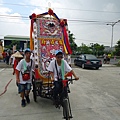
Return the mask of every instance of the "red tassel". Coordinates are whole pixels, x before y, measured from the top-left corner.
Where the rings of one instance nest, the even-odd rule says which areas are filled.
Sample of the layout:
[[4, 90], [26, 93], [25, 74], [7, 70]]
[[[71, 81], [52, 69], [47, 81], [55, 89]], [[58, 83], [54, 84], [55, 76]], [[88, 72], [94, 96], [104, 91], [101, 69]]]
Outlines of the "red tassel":
[[32, 15], [32, 19], [36, 19], [36, 15], [37, 16], [34, 12]]
[[67, 77], [72, 77], [73, 73], [72, 72], [68, 72], [70, 73], [67, 73]]
[[54, 13], [52, 9], [50, 8], [49, 7], [48, 14], [53, 16]]
[[33, 27], [34, 19], [36, 19], [36, 17], [37, 17], [35, 13], [32, 14], [31, 25], [31, 29], [33, 32]]
[[36, 79], [40, 79], [40, 75], [39, 74], [38, 69], [35, 69], [35, 77]]
[[62, 80], [63, 86], [64, 87], [66, 87], [68, 82], [68, 80]]
[[72, 52], [68, 38], [68, 35], [65, 27], [63, 28], [65, 39], [66, 37], [66, 46], [69, 54], [72, 54]]
[[60, 22], [61, 27], [64, 27], [65, 23], [62, 19]]

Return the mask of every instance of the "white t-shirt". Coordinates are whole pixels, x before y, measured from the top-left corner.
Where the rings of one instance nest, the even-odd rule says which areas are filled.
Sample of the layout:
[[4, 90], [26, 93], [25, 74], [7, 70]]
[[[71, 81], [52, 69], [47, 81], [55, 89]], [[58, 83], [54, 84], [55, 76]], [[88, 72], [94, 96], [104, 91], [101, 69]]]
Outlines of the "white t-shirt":
[[31, 59], [34, 61], [35, 61], [35, 58], [32, 52], [30, 58]]
[[[30, 62], [26, 62], [25, 59], [22, 59], [18, 64], [16, 68], [19, 72], [20, 71], [19, 77], [20, 79], [20, 83], [22, 84], [31, 83], [32, 81], [32, 70], [36, 69], [35, 68], [35, 64], [33, 60], [32, 63], [32, 68], [31, 65], [31, 60]], [[24, 69], [23, 65], [24, 67], [24, 62], [25, 62], [28, 69], [30, 69], [30, 79], [26, 81], [23, 81], [22, 76], [23, 71], [24, 73]], [[21, 74], [21, 72], [22, 72], [22, 73]]]
[[[52, 60], [49, 65], [47, 69], [49, 71], [54, 73], [54, 80], [57, 81], [58, 79], [58, 75], [59, 75], [60, 80], [62, 77], [61, 66], [58, 65], [56, 61], [56, 63], [58, 72], [58, 74], [57, 76], [57, 73], [55, 65], [55, 60]], [[65, 60], [63, 60], [64, 62], [64, 69], [65, 73], [68, 72], [70, 72], [72, 69]]]
[[11, 56], [10, 60], [11, 58], [11, 61], [12, 59], [11, 64], [14, 65], [15, 57]]
[[68, 55], [68, 62], [67, 60], [68, 64], [71, 64], [71, 57], [72, 56]]

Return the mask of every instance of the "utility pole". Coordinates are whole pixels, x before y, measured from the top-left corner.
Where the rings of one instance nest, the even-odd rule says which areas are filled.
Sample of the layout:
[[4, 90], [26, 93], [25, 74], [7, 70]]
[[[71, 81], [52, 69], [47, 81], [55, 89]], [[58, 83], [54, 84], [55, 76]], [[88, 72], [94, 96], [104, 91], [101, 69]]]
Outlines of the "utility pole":
[[120, 20], [116, 21], [118, 22], [113, 22], [105, 25], [111, 25], [112, 26], [112, 30], [111, 43], [111, 49], [112, 51], [113, 43], [113, 33], [114, 27], [116, 23], [120, 22]]

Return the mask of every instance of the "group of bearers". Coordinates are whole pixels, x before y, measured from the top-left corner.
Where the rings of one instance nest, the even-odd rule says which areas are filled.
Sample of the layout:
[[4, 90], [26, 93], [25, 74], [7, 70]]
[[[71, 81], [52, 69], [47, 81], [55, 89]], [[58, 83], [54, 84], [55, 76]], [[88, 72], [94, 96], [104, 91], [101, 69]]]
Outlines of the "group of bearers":
[[[26, 106], [26, 103], [30, 104], [30, 99], [29, 94], [31, 89], [32, 81], [32, 76], [35, 69], [35, 64], [34, 60], [31, 59], [31, 50], [28, 48], [27, 47], [24, 51], [24, 59], [23, 56], [18, 52], [17, 51], [14, 55], [13, 53], [13, 57], [15, 57], [15, 59], [13, 67], [13, 74], [17, 75], [16, 76], [16, 82], [18, 87], [18, 91], [20, 95], [21, 99], [22, 98], [21, 102], [21, 106], [24, 107]], [[59, 85], [59, 80], [61, 80], [65, 79], [65, 73], [67, 73], [71, 72], [72, 74], [75, 78], [77, 80], [79, 79], [74, 72], [67, 62], [63, 59], [63, 52], [60, 50], [56, 50], [55, 53], [55, 57], [56, 59], [51, 61], [47, 69], [50, 73], [51, 77], [52, 82], [53, 80], [54, 88], [54, 96], [53, 94], [54, 101], [56, 101], [56, 97], [59, 93], [60, 89], [62, 89], [60, 83]]]

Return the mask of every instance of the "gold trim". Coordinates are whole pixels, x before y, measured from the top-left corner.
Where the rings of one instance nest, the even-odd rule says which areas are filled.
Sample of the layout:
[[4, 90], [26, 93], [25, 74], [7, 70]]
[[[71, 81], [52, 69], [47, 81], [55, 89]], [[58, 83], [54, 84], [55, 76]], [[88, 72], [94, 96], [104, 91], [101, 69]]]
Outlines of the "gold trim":
[[63, 39], [57, 38], [36, 38], [39, 40], [61, 40]]

